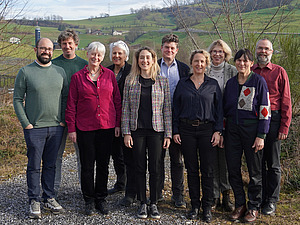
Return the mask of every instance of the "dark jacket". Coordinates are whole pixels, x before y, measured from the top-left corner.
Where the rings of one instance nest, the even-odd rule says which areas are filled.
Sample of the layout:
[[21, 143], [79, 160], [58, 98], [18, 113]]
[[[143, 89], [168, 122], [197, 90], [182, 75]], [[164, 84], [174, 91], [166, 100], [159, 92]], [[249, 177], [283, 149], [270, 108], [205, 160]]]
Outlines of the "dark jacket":
[[[120, 79], [118, 82], [118, 86], [120, 91], [121, 97], [122, 100], [123, 98], [123, 93], [125, 81], [128, 74], [130, 73], [131, 69], [131, 65], [126, 62], [125, 61], [125, 65], [124, 70]], [[111, 65], [107, 67], [107, 68], [113, 71], [115, 66], [114, 64]]]
[[[181, 79], [184, 77], [188, 77], [190, 72], [190, 70], [189, 66], [182, 62], [176, 59], [175, 58], [177, 65], [178, 69], [180, 78]], [[158, 62], [159, 66], [161, 66], [161, 63], [162, 59], [159, 59]]]

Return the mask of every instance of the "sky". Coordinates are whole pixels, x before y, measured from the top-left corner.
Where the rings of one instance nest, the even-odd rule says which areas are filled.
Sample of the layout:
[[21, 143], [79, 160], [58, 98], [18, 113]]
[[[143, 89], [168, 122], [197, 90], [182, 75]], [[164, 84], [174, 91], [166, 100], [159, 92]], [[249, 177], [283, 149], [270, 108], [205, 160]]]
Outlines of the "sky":
[[52, 15], [57, 15], [62, 16], [64, 20], [75, 20], [86, 19], [91, 17], [100, 16], [101, 13], [109, 13], [110, 16], [128, 14], [130, 14], [130, 8], [136, 9], [140, 9], [144, 6], [150, 7], [161, 8], [166, 7], [164, 0], [124, 0], [13, 0], [19, 2], [19, 7], [26, 1], [28, 1], [26, 8], [21, 16], [32, 19], [36, 17], [44, 17]]

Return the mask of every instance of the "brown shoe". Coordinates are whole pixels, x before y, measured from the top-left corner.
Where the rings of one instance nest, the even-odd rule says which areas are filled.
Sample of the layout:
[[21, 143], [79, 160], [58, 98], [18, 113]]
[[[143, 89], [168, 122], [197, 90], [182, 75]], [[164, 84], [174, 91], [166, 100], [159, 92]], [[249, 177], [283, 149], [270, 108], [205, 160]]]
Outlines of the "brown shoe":
[[243, 217], [245, 214], [247, 210], [246, 207], [246, 205], [243, 205], [239, 207], [234, 210], [229, 217], [229, 218], [231, 221], [235, 221]]
[[258, 214], [258, 210], [252, 209], [250, 210], [248, 210], [244, 218], [244, 222], [254, 222], [256, 219]]

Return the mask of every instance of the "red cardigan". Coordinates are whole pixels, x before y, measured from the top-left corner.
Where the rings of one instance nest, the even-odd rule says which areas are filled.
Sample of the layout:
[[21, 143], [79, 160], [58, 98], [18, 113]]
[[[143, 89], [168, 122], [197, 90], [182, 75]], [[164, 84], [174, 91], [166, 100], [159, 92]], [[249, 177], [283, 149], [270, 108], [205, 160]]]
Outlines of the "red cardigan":
[[118, 127], [120, 127], [121, 119], [121, 98], [116, 79], [114, 73], [110, 70], [101, 66], [100, 74], [97, 80], [97, 87], [90, 78], [88, 74], [87, 65], [83, 69], [72, 75], [69, 92], [65, 117], [69, 133], [76, 131], [76, 127], [82, 131], [91, 131], [101, 129], [108, 129]]

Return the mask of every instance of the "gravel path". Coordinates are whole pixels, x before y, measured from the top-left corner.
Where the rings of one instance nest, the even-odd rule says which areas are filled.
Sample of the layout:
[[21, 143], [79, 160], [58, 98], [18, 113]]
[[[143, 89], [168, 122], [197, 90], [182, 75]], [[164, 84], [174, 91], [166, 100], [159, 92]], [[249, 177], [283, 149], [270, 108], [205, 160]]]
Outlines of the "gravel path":
[[[194, 222], [189, 221], [184, 217], [186, 210], [184, 209], [175, 209], [171, 203], [170, 198], [171, 195], [170, 190], [169, 163], [166, 163], [166, 185], [164, 193], [165, 200], [158, 205], [161, 213], [161, 220], [148, 219], [142, 220], [137, 218], [136, 214], [138, 207], [138, 203], [134, 203], [131, 207], [123, 207], [118, 204], [118, 202], [123, 196], [123, 194], [116, 194], [108, 197], [107, 200], [110, 213], [106, 216], [99, 214], [95, 214], [91, 216], [86, 216], [83, 214], [84, 210], [84, 202], [82, 197], [78, 180], [76, 165], [76, 157], [74, 153], [64, 157], [61, 189], [57, 199], [65, 209], [64, 213], [60, 215], [54, 215], [42, 209], [42, 219], [38, 220], [33, 220], [28, 218], [28, 204], [26, 180], [26, 175], [21, 175], [0, 184], [0, 224], [162, 224], [166, 225], [170, 224], [200, 224], [200, 221]], [[115, 181], [115, 174], [111, 162], [108, 186], [110, 189]]]

